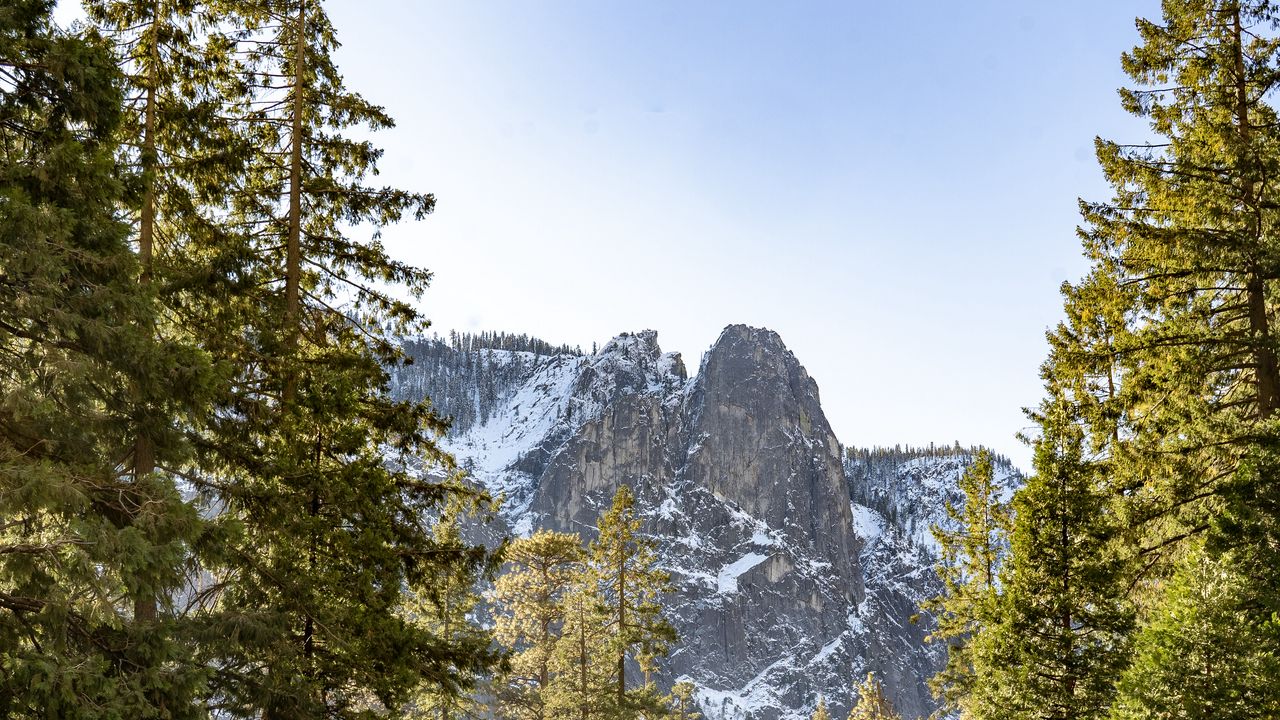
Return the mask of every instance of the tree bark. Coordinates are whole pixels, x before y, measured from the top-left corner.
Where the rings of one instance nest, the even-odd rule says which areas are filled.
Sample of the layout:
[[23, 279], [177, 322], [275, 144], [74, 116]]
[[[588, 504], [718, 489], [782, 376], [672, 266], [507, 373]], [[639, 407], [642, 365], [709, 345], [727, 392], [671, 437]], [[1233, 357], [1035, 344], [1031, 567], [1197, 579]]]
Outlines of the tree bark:
[[[1246, 291], [1251, 338], [1255, 344], [1254, 353], [1258, 411], [1261, 419], [1268, 419], [1280, 404], [1280, 369], [1270, 335], [1266, 298], [1266, 285], [1267, 273], [1253, 270], [1247, 279]], [[1248, 108], [1247, 80], [1244, 63], [1243, 34], [1240, 9], [1238, 4], [1232, 14], [1236, 95], [1235, 119], [1243, 153], [1248, 153], [1251, 136]], [[1259, 212], [1251, 175], [1242, 179], [1243, 202], [1247, 213], [1255, 215]], [[1250, 232], [1253, 240], [1257, 241], [1261, 234], [1260, 219], [1255, 217], [1251, 222]]]
[[[156, 213], [156, 145], [155, 140], [157, 67], [160, 62], [158, 44], [158, 27], [165, 8], [158, 6], [151, 22], [144, 111], [141, 156], [142, 175], [145, 186], [139, 229], [139, 284], [149, 285], [152, 279], [154, 234]], [[143, 430], [135, 438], [133, 458], [133, 475], [135, 485], [139, 484], [155, 470], [155, 455], [153, 443]], [[134, 620], [148, 622], [157, 617], [157, 601], [153, 593], [143, 590], [134, 600]]]
[[291, 60], [293, 67], [293, 88], [291, 128], [290, 178], [288, 198], [289, 219], [286, 243], [284, 342], [286, 362], [283, 398], [286, 404], [292, 403], [296, 394], [295, 354], [298, 346], [300, 330], [301, 232], [301, 202], [305, 48], [306, 0], [299, 0], [295, 31], [294, 51]]

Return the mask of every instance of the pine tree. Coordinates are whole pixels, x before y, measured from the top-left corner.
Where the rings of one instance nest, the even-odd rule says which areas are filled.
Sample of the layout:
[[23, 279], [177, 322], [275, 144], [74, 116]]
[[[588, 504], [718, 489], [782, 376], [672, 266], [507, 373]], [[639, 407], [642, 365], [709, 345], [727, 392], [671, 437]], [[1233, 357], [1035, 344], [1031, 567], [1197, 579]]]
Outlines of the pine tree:
[[982, 677], [990, 678], [994, 670], [982, 653], [985, 644], [977, 639], [985, 629], [999, 622], [998, 614], [1000, 562], [1007, 545], [1010, 519], [995, 478], [992, 453], [984, 449], [975, 453], [972, 463], [962, 475], [958, 484], [965, 501], [959, 509], [948, 502], [946, 509], [950, 524], [948, 528], [936, 526], [931, 529], [942, 550], [938, 570], [945, 593], [924, 606], [937, 613], [936, 627], [927, 640], [947, 642], [947, 665], [929, 682], [946, 709], [963, 711], [968, 717], [983, 717], [981, 693], [975, 692], [975, 683]]
[[[199, 534], [200, 520], [168, 481], [132, 472], [131, 449], [140, 432], [188, 409], [174, 387], [198, 387], [207, 365], [192, 348], [158, 339], [150, 332], [159, 312], [153, 295], [137, 284], [139, 265], [117, 211], [127, 202], [130, 171], [116, 162], [122, 88], [110, 48], [91, 31], [75, 37], [54, 27], [50, 0], [17, 0], [0, 11], [0, 221], [0, 392], [6, 400], [0, 415], [0, 715], [7, 717], [190, 717], [200, 711], [191, 701], [205, 675], [166, 618], [149, 618], [135, 600], [142, 597], [171, 599], [186, 578], [188, 544]], [[185, 454], [180, 442], [166, 442], [155, 451], [157, 460], [175, 463]]]
[[584, 569], [564, 598], [564, 624], [560, 639], [556, 643], [551, 665], [552, 675], [550, 683], [543, 691], [543, 700], [547, 717], [568, 720], [589, 720], [611, 716], [616, 708], [611, 702], [616, 696], [616, 683], [610, 672], [614, 659], [611, 655], [605, 615], [589, 573]]
[[[494, 636], [472, 619], [480, 603], [479, 584], [492, 577], [485, 573], [487, 559], [482, 548], [467, 544], [462, 537], [462, 523], [469, 521], [476, 522], [481, 508], [455, 498], [434, 524], [433, 531], [438, 550], [464, 556], [472, 554], [474, 561], [443, 566], [441, 575], [433, 578], [425, 587], [411, 589], [404, 610], [411, 622], [427, 631], [441, 642], [479, 657], [488, 657]], [[460, 693], [447, 685], [426, 680], [402, 714], [407, 717], [428, 720], [472, 720], [486, 716], [486, 710], [473, 693]], [[464, 688], [478, 688], [488, 667], [472, 665], [460, 667]]]
[[[641, 521], [635, 512], [635, 499], [629, 487], [622, 485], [616, 492], [611, 507], [599, 518], [597, 538], [590, 544], [588, 566], [598, 611], [604, 619], [607, 636], [607, 654], [612, 656], [612, 712], [619, 717], [631, 717], [639, 713], [659, 713], [662, 703], [650, 677], [658, 657], [665, 656], [676, 639], [675, 630], [662, 614], [661, 597], [671, 589], [669, 574], [657, 568], [657, 557], [653, 541], [640, 534]], [[644, 676], [644, 685], [628, 690], [627, 663], [629, 658], [635, 660]]]
[[[1141, 535], [1134, 544], [1153, 578], [1168, 570], [1162, 558], [1175, 556], [1179, 542], [1209, 530], [1222, 505], [1261, 507], [1274, 465], [1269, 459], [1277, 436], [1272, 420], [1277, 404], [1278, 373], [1268, 297], [1274, 248], [1267, 228], [1275, 211], [1268, 178], [1277, 161], [1275, 113], [1266, 100], [1278, 81], [1276, 43], [1264, 35], [1275, 26], [1271, 2], [1164, 2], [1161, 22], [1139, 21], [1142, 44], [1124, 56], [1124, 68], [1139, 87], [1121, 90], [1126, 109], [1148, 120], [1161, 142], [1134, 147], [1099, 140], [1098, 157], [1117, 194], [1110, 203], [1084, 204], [1086, 248], [1111, 291], [1080, 297], [1085, 310], [1128, 319], [1114, 334], [1110, 348], [1085, 341], [1081, 350], [1111, 355], [1118, 386], [1109, 416], [1113, 485], [1126, 499], [1126, 512]], [[1267, 525], [1266, 518], [1256, 516], [1230, 531], [1231, 523], [1220, 525], [1219, 539], [1236, 547], [1255, 546], [1236, 531]]]
[[1249, 596], [1249, 580], [1235, 572], [1229, 563], [1221, 563], [1196, 546], [1180, 561], [1159, 604], [1154, 607], [1135, 638], [1134, 660], [1119, 682], [1120, 692], [1112, 717], [1116, 720], [1163, 718], [1170, 720], [1262, 719], [1280, 717], [1280, 692], [1274, 679], [1280, 676], [1280, 659], [1268, 651], [1266, 641], [1241, 607], [1241, 599]]
[[212, 330], [203, 345], [235, 370], [194, 432], [201, 454], [186, 476], [216, 511], [216, 541], [203, 544], [200, 557], [213, 582], [201, 593], [210, 665], [216, 668], [209, 695], [229, 716], [271, 718], [356, 717], [373, 709], [401, 708], [427, 679], [435, 697], [463, 694], [496, 660], [491, 652], [413, 621], [402, 612], [408, 587], [429, 598], [442, 596], [456, 576], [481, 571], [483, 554], [442, 541], [430, 526], [450, 498], [471, 496], [434, 440], [446, 428], [426, 401], [399, 401], [389, 396], [388, 369], [404, 362], [394, 339], [424, 326], [405, 296], [418, 297], [430, 273], [391, 259], [377, 240], [354, 240], [348, 234], [365, 223], [378, 229], [407, 215], [422, 217], [434, 206], [432, 196], [366, 185], [381, 153], [372, 143], [347, 137], [348, 129], [375, 130], [393, 124], [384, 111], [346, 89], [331, 57], [336, 37], [320, 2], [252, 0], [236, 3], [233, 21], [241, 25], [233, 67], [249, 99], [235, 108], [236, 126], [251, 148], [226, 208], [224, 227], [238, 244], [221, 301], [201, 308]]
[[1084, 720], [1106, 717], [1113, 699], [1115, 678], [1127, 662], [1127, 639], [1132, 626], [1132, 612], [1124, 594], [1126, 564], [1110, 550], [1116, 531], [1116, 517], [1097, 467], [1082, 454], [1083, 432], [1067, 401], [1046, 401], [1035, 416], [1042, 434], [1035, 440], [1034, 474], [1014, 496], [1011, 547], [1002, 575], [997, 625], [982, 630], [983, 655], [1000, 659], [978, 669], [977, 690], [982, 716], [1052, 720]]
[[856, 693], [858, 700], [848, 716], [849, 720], [900, 720], [900, 716], [894, 711], [892, 705], [885, 696], [883, 686], [873, 673], [868, 673], [867, 677], [857, 688]]
[[[1149, 122], [1156, 140], [1136, 146], [1098, 140], [1098, 158], [1116, 194], [1108, 203], [1081, 203], [1086, 226], [1080, 232], [1094, 269], [1081, 284], [1063, 287], [1068, 320], [1049, 337], [1053, 349], [1045, 370], [1053, 398], [1069, 405], [1099, 488], [1097, 503], [1115, 518], [1106, 543], [1092, 544], [1096, 567], [1124, 564], [1122, 589], [1142, 609], [1135, 662], [1149, 665], [1161, 638], [1175, 635], [1168, 623], [1195, 617], [1182, 590], [1187, 571], [1177, 563], [1192, 547], [1202, 548], [1219, 572], [1251, 578], [1234, 600], [1245, 628], [1240, 629], [1274, 655], [1280, 647], [1280, 583], [1274, 569], [1280, 558], [1280, 500], [1273, 480], [1280, 465], [1276, 410], [1280, 395], [1272, 298], [1279, 275], [1275, 269], [1276, 191], [1270, 181], [1280, 160], [1276, 114], [1269, 101], [1280, 78], [1280, 47], [1274, 37], [1278, 15], [1271, 1], [1165, 0], [1160, 20], [1138, 20], [1141, 44], [1123, 57], [1123, 67], [1136, 86], [1120, 91], [1126, 109]], [[1139, 684], [1147, 697], [1179, 697], [1183, 689], [1168, 674], [1148, 673]], [[1091, 653], [1099, 671], [1125, 664], [1118, 657], [1126, 643], [1119, 640]], [[1223, 694], [1244, 697], [1250, 691], [1244, 685]], [[1221, 645], [1233, 647], [1232, 633], [1225, 633]], [[1159, 678], [1168, 683], [1162, 690], [1148, 684]], [[1204, 629], [1187, 628], [1188, 638]]]
[[824, 699], [823, 697], [819, 696], [818, 702], [811, 716], [811, 720], [830, 720], [831, 717]]
[[697, 706], [694, 696], [696, 688], [690, 681], [678, 681], [672, 687], [670, 695], [670, 715], [673, 720], [701, 720], [702, 714], [696, 710]]
[[504, 557], [508, 568], [497, 579], [492, 593], [495, 609], [494, 636], [502, 646], [511, 650], [510, 669], [498, 676], [495, 693], [499, 711], [503, 716], [523, 720], [544, 720], [548, 717], [547, 694], [552, 685], [556, 646], [565, 627], [566, 597], [582, 577], [584, 553], [581, 538], [575, 534], [539, 530], [529, 537], [516, 539], [507, 548]]

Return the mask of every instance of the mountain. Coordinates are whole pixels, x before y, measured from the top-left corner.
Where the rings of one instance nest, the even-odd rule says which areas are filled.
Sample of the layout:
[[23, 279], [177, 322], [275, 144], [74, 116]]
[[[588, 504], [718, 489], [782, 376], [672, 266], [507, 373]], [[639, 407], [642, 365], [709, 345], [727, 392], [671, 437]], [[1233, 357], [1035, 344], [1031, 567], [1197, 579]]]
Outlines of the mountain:
[[[882, 678], [892, 701], [905, 718], [924, 717], [935, 708], [924, 681], [938, 669], [943, 649], [925, 645], [929, 619], [916, 620], [919, 602], [938, 591], [930, 524], [945, 521], [945, 502], [959, 500], [955, 482], [972, 456], [964, 449], [845, 450], [834, 435], [821, 406], [817, 384], [775, 332], [735, 324], [725, 329], [690, 378], [679, 354], [661, 352], [654, 331], [622, 334], [590, 355], [537, 342], [496, 342], [496, 336], [414, 340], [405, 344], [414, 363], [393, 373], [393, 389], [404, 397], [430, 397], [440, 412], [455, 419], [445, 445], [474, 480], [505, 500], [493, 532], [523, 534], [542, 527], [594, 535], [594, 522], [620, 483], [630, 486], [677, 588], [668, 605], [682, 641], [664, 665], [660, 680], [669, 683], [684, 678], [696, 683], [698, 701], [708, 720], [806, 718], [821, 695], [837, 718], [848, 712], [854, 683], [872, 669]], [[1012, 465], [1002, 460], [998, 471], [1009, 488], [1020, 480]]]

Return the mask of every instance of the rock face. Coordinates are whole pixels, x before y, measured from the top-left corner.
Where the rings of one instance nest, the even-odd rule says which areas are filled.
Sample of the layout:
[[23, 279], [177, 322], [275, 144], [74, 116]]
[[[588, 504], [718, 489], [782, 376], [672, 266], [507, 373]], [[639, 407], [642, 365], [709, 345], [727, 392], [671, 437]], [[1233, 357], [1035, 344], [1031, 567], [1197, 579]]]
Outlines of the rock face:
[[[415, 365], [398, 370], [393, 385], [402, 395], [429, 395], [442, 411], [458, 418], [446, 444], [476, 481], [505, 498], [501, 521], [516, 535], [543, 527], [594, 534], [594, 522], [621, 483], [634, 488], [645, 523], [678, 587], [668, 606], [682, 641], [663, 667], [662, 682], [694, 681], [702, 711], [711, 720], [807, 717], [821, 695], [838, 718], [848, 712], [854, 682], [871, 669], [884, 679], [892, 701], [905, 718], [923, 717], [935, 708], [923, 683], [939, 667], [940, 650], [923, 645], [929, 619], [913, 624], [919, 602], [937, 591], [930, 523], [939, 521], [969, 456], [966, 451], [843, 451], [821, 408], [817, 385], [773, 331], [737, 325], [726, 328], [690, 379], [679, 356], [661, 351], [653, 331], [620, 335], [593, 355], [457, 348], [435, 340], [408, 344]], [[1017, 475], [1007, 463], [1000, 467], [1012, 484]]]

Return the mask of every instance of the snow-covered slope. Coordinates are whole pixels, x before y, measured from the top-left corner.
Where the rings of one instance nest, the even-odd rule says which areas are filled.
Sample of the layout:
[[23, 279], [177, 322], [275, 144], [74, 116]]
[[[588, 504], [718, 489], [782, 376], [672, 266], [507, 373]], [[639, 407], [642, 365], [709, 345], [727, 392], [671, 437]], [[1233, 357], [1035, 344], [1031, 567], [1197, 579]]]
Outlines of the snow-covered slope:
[[[936, 551], [928, 527], [944, 518], [944, 502], [956, 499], [955, 481], [971, 457], [967, 451], [843, 451], [822, 413], [817, 385], [773, 331], [731, 325], [705, 355], [696, 376], [688, 378], [679, 355], [661, 352], [653, 331], [620, 335], [597, 352], [541, 354], [510, 350], [460, 350], [442, 342], [420, 341], [408, 346], [416, 364], [396, 372], [395, 387], [402, 395], [430, 396], [441, 410], [458, 418], [445, 445], [477, 482], [505, 499], [500, 523], [517, 535], [541, 526], [593, 534], [595, 518], [620, 484], [631, 485], [678, 589], [668, 604], [683, 639], [664, 667], [661, 681], [692, 680], [708, 720], [807, 718], [820, 695], [840, 717], [852, 702], [852, 684], [870, 669], [881, 675], [903, 717], [922, 717], [934, 709], [923, 682], [938, 667], [939, 651], [922, 645], [928, 622], [912, 623], [919, 601], [937, 591], [932, 567]], [[1018, 479], [1006, 462], [1000, 469], [1009, 484]]]

